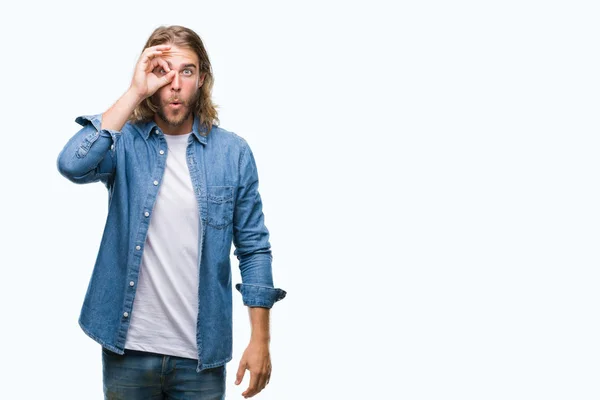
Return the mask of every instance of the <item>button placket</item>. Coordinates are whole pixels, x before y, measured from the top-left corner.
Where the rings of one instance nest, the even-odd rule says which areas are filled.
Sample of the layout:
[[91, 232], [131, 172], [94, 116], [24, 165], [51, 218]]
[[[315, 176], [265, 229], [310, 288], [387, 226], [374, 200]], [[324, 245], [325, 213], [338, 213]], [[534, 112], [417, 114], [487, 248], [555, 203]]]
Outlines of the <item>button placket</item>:
[[[122, 313], [123, 317], [124, 318], [128, 318], [130, 314], [126, 311]], [[135, 285], [135, 283], [132, 279], [129, 283], [130, 288], [133, 288]], [[150, 215], [150, 211], [144, 211], [144, 215], [147, 219]], [[159, 186], [159, 182], [156, 178], [153, 182], [154, 187], [155, 186]], [[136, 252], [141, 250], [141, 246], [136, 244], [135, 248]], [[157, 135], [161, 135], [161, 133], [158, 129], [154, 129], [156, 130], [154, 131]], [[159, 152], [162, 156], [166, 152], [162, 149], [160, 149]]]

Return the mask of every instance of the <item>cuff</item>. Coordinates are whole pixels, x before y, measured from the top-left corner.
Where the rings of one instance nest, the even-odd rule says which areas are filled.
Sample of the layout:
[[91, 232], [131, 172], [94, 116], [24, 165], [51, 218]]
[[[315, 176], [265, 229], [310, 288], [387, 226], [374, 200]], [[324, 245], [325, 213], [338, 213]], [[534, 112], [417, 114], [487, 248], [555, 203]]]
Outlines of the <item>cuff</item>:
[[100, 131], [101, 129], [102, 114], [96, 114], [94, 115], [83, 115], [76, 118], [75, 121], [76, 122], [82, 126], [86, 126], [88, 123], [92, 123], [92, 125], [97, 129], [95, 130]]
[[114, 145], [122, 132], [108, 129], [101, 129], [102, 114], [97, 114], [95, 115], [84, 115], [77, 117], [75, 121], [82, 126], [85, 126], [90, 123], [94, 126], [95, 130], [85, 137], [81, 146], [76, 153], [79, 158], [85, 157], [93, 143], [100, 137], [112, 138], [111, 150], [114, 150]]
[[281, 289], [251, 284], [239, 284], [239, 283], [234, 286], [242, 295], [244, 305], [251, 307], [258, 307], [271, 308], [274, 304], [276, 302], [285, 298], [287, 292]]

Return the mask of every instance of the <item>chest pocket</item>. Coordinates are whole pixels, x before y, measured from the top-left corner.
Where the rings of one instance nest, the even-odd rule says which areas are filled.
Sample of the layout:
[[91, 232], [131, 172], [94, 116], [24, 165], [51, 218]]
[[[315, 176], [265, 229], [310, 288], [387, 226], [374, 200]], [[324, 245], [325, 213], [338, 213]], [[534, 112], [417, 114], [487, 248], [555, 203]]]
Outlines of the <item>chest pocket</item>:
[[219, 229], [223, 229], [233, 222], [233, 186], [208, 186], [207, 189], [208, 211], [208, 219], [207, 224], [212, 227]]

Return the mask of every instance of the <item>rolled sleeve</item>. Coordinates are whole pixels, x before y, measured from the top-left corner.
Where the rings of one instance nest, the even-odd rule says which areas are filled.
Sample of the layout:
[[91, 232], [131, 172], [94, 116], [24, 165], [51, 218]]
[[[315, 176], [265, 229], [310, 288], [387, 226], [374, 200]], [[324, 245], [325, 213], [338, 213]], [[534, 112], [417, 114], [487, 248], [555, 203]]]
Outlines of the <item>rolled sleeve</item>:
[[61, 151], [57, 159], [57, 168], [62, 175], [76, 183], [88, 183], [102, 180], [105, 184], [111, 179], [116, 167], [116, 144], [121, 132], [113, 130], [101, 129], [102, 114], [95, 115], [84, 115], [77, 117], [75, 121], [82, 127], [67, 143]]
[[268, 287], [251, 284], [241, 284], [239, 283], [234, 287], [241, 293], [244, 305], [251, 307], [257, 307], [272, 308], [274, 303], [285, 298], [287, 292], [278, 288]]
[[90, 149], [93, 143], [101, 137], [111, 139], [111, 150], [114, 150], [114, 144], [116, 143], [121, 132], [108, 129], [102, 129], [101, 126], [102, 114], [96, 115], [84, 115], [77, 117], [75, 121], [83, 127], [91, 125], [94, 129], [86, 136], [76, 152], [77, 157], [82, 158], [86, 156]]
[[109, 137], [113, 139], [113, 142], [116, 142], [121, 133], [122, 132], [114, 130], [108, 129], [102, 129], [101, 126], [102, 118], [102, 114], [96, 114], [94, 115], [83, 115], [76, 118], [75, 121], [79, 124], [84, 127], [88, 124], [92, 124], [95, 129], [100, 136], [105, 137]]
[[233, 254], [238, 257], [242, 283], [236, 285], [236, 289], [241, 292], [244, 305], [271, 308], [275, 302], [285, 298], [286, 292], [282, 290], [275, 288], [273, 284], [272, 267], [272, 256], [269, 238], [270, 234], [265, 224], [261, 197], [258, 189], [259, 183], [257, 166], [251, 150], [248, 145], [244, 142], [245, 147], [240, 157], [239, 166], [239, 184], [237, 190], [236, 204], [234, 212], [233, 240], [236, 248]]

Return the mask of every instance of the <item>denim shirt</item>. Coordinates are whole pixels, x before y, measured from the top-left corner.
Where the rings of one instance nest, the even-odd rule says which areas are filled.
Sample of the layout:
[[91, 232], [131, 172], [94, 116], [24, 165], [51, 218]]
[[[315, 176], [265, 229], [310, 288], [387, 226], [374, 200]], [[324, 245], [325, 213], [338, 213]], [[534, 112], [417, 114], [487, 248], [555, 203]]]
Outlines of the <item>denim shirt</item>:
[[[189, 137], [186, 153], [187, 163], [197, 201], [199, 217], [198, 262], [199, 279], [196, 336], [198, 352], [198, 371], [223, 365], [232, 360], [232, 284], [230, 258], [232, 241], [235, 247], [234, 254], [238, 259], [242, 282], [235, 285], [245, 306], [271, 308], [275, 302], [284, 298], [287, 292], [273, 286], [269, 232], [265, 226], [261, 198], [258, 191], [258, 174], [253, 154], [245, 139], [214, 124], [207, 134], [198, 117], [194, 117], [193, 132]], [[78, 320], [81, 330], [104, 347], [119, 354], [123, 353], [133, 305], [148, 228], [165, 169], [168, 147], [162, 131], [154, 122], [126, 123], [120, 131], [101, 129], [101, 115], [85, 115], [75, 119], [82, 127], [66, 144], [57, 157], [57, 167], [60, 174], [74, 183], [83, 184], [101, 181], [108, 189], [108, 214], [98, 253]]]

